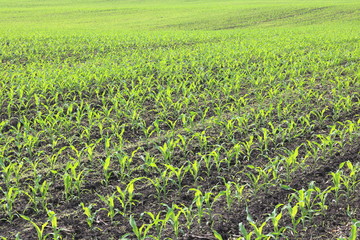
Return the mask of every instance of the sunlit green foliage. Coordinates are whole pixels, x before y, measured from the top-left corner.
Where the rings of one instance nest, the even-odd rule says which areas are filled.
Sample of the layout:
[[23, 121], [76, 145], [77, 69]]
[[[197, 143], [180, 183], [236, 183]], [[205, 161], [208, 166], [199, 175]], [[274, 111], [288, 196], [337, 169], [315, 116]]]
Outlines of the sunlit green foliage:
[[[321, 226], [325, 238], [356, 239], [360, 216], [357, 210], [360, 175], [359, 155], [360, 123], [360, 35], [360, 5], [355, 1], [230, 1], [84, 1], [16, 1], [0, 0], [0, 145], [0, 237], [7, 238], [23, 237], [65, 239], [90, 237], [132, 239], [188, 239], [197, 237], [223, 239], [298, 239]], [[331, 217], [335, 211], [342, 217], [339, 221]], [[341, 231], [333, 228], [342, 225]]]

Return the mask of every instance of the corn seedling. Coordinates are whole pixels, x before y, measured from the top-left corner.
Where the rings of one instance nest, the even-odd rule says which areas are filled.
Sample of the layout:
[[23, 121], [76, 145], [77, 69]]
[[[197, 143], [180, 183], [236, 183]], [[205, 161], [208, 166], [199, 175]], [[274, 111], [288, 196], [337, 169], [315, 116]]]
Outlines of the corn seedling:
[[40, 184], [41, 179], [41, 175], [38, 175], [37, 178], [35, 178], [33, 185], [28, 185], [28, 186], [30, 190], [30, 194], [25, 193], [30, 199], [31, 203], [32, 201], [34, 205], [34, 209], [36, 212], [40, 209], [38, 209], [39, 205], [45, 210], [47, 209], [47, 205], [48, 195], [49, 188], [51, 184], [46, 181], [46, 180], [41, 183], [43, 184]]
[[16, 212], [14, 210], [14, 204], [17, 198], [17, 196], [22, 192], [17, 188], [11, 187], [6, 191], [4, 191], [0, 186], [0, 190], [3, 192], [4, 196], [2, 199], [0, 199], [2, 207], [8, 217], [8, 221], [12, 222], [15, 216], [16, 216]]
[[189, 191], [194, 191], [194, 199], [192, 204], [193, 206], [194, 203], [197, 208], [197, 219], [199, 224], [201, 223], [203, 218], [207, 215], [208, 215], [210, 220], [209, 223], [212, 224], [213, 222], [214, 216], [212, 207], [221, 196], [225, 195], [225, 192], [221, 192], [214, 197], [212, 199], [213, 193], [209, 192], [202, 193], [199, 189], [190, 188]]
[[254, 173], [250, 171], [245, 173], [245, 174], [248, 178], [250, 181], [251, 189], [253, 190], [254, 194], [256, 194], [261, 190], [265, 189], [265, 190], [270, 186], [272, 185], [270, 177], [272, 176], [271, 174], [272, 170], [271, 168], [267, 169], [264, 169], [260, 167], [256, 167], [252, 165], [247, 165], [248, 168], [256, 172]]
[[252, 226], [253, 230], [254, 231], [248, 232], [246, 229], [243, 223], [239, 223], [239, 226], [240, 232], [245, 239], [247, 240], [251, 240], [251, 237], [253, 234], [256, 235], [256, 239], [261, 239], [267, 237], [263, 232], [263, 228], [267, 225], [267, 220], [264, 222], [259, 226], [257, 224], [252, 218], [247, 209], [247, 222]]
[[317, 198], [316, 195], [317, 190], [315, 188], [314, 182], [311, 182], [307, 190], [303, 189], [296, 191], [291, 195], [290, 200], [295, 199], [301, 214], [301, 220], [304, 226], [305, 222], [305, 221], [309, 220], [312, 221], [313, 216], [318, 210], [313, 207], [315, 207]]
[[[8, 187], [11, 187], [13, 180], [15, 186], [18, 187], [21, 174], [20, 173], [22, 169], [23, 165], [23, 163], [17, 164], [19, 163], [9, 163], [7, 166], [3, 165], [2, 166], [2, 171], [5, 185]], [[26, 171], [22, 171], [23, 174]]]
[[271, 221], [273, 225], [273, 233], [272, 231], [269, 235], [273, 236], [275, 239], [279, 238], [283, 235], [286, 230], [286, 227], [279, 227], [280, 220], [281, 220], [283, 215], [282, 210], [278, 213], [277, 210], [280, 207], [284, 205], [282, 204], [278, 204], [275, 208], [271, 214], [269, 214], [268, 220], [272, 220]]
[[[108, 208], [103, 208], [101, 209], [107, 211], [108, 214], [107, 214], [110, 219], [112, 223], [114, 219], [114, 218], [118, 212], [115, 208], [115, 200], [116, 196], [114, 192], [113, 194], [109, 196], [109, 195], [104, 196], [100, 195], [97, 196], [104, 202], [107, 207]], [[84, 210], [85, 212], [88, 210]]]
[[[335, 0], [295, 1], [300, 4], [277, 4], [270, 0], [260, 1], [208, 1], [155, 1], [86, 1], [23, 1], [1, 0], [0, 49], [0, 233], [9, 240], [19, 236], [37, 239], [36, 230], [41, 238], [89, 238], [90, 234], [99, 239], [283, 239], [337, 237], [347, 233], [313, 231], [318, 226], [326, 227], [347, 215], [351, 219], [358, 217], [359, 169], [358, 158], [360, 130], [359, 11], [359, 0]], [[80, 225], [59, 229], [63, 221], [78, 218], [80, 214]], [[258, 216], [244, 218], [244, 206], [248, 206]], [[235, 219], [242, 219], [239, 228], [233, 224], [221, 225]], [[326, 217], [332, 206], [332, 220]], [[360, 238], [354, 232], [349, 239]], [[20, 217], [20, 213], [27, 216], [27, 220]], [[332, 167], [339, 162], [338, 170]], [[351, 229], [359, 228], [357, 222]]]
[[[188, 170], [188, 168], [184, 165], [179, 168], [168, 164], [164, 164], [164, 165], [166, 168], [165, 172], [166, 171], [170, 172], [169, 173], [170, 180], [174, 182], [176, 184], [178, 191], [180, 191], [182, 190], [184, 186], [182, 185], [183, 179]], [[175, 176], [175, 179], [173, 179], [171, 175]]]
[[[359, 164], [354, 165], [349, 161], [345, 161], [347, 162], [344, 162], [339, 165], [339, 169], [343, 169], [345, 170], [347, 174], [344, 173], [341, 177], [342, 183], [344, 186], [346, 190], [346, 193], [347, 197], [351, 197], [350, 196], [356, 189], [360, 181], [359, 177], [360, 175], [360, 169]], [[344, 169], [346, 165], [347, 169]], [[343, 173], [342, 171], [340, 172]]]
[[83, 183], [83, 174], [85, 170], [78, 172], [77, 169], [79, 165], [79, 161], [74, 163], [68, 162], [66, 166], [66, 171], [63, 176], [63, 179], [65, 191], [65, 200], [69, 200], [71, 196], [74, 196], [74, 194], [79, 195], [81, 191], [81, 187]]
[[299, 154], [299, 148], [301, 147], [297, 147], [294, 151], [289, 151], [287, 156], [283, 156], [283, 163], [286, 173], [285, 172], [285, 177], [286, 181], [290, 181], [292, 172], [294, 172], [300, 164], [297, 158]]
[[198, 180], [199, 176], [200, 166], [199, 162], [196, 160], [192, 163], [188, 161], [188, 166], [187, 168], [190, 173], [193, 177], [194, 181], [194, 184], [197, 185]]
[[157, 237], [158, 238], [160, 239], [162, 234], [162, 232], [166, 224], [166, 223], [165, 219], [161, 219], [161, 217], [162, 211], [158, 212], [156, 215], [156, 217], [153, 213], [149, 212], [145, 212], [141, 214], [141, 218], [142, 217], [146, 214], [147, 215], [151, 218], [151, 224], [155, 229]]
[[335, 201], [338, 202], [339, 202], [340, 198], [343, 194], [341, 194], [342, 178], [342, 172], [343, 171], [339, 170], [336, 172], [331, 172], [330, 174], [332, 177], [333, 186], [332, 189], [335, 193]]
[[133, 151], [132, 152], [130, 156], [125, 153], [124, 153], [121, 151], [115, 153], [114, 158], [118, 159], [119, 167], [117, 172], [118, 178], [119, 176], [120, 180], [124, 180], [127, 176], [129, 176], [131, 172], [131, 170], [130, 166], [132, 162], [135, 155], [139, 149], [139, 148]]
[[295, 204], [293, 207], [289, 202], [285, 207], [288, 211], [288, 213], [291, 219], [292, 227], [293, 232], [297, 233], [296, 229], [297, 229], [298, 224], [302, 221], [302, 217], [297, 217], [299, 208], [298, 204]]
[[245, 156], [246, 160], [250, 160], [251, 155], [254, 149], [253, 148], [254, 143], [253, 139], [254, 141], [254, 137], [252, 134], [249, 138], [249, 140], [247, 141], [242, 142], [241, 144], [244, 149]]
[[167, 170], [161, 172], [159, 177], [154, 178], [149, 180], [154, 187], [155, 187], [157, 195], [157, 199], [159, 200], [162, 198], [160, 197], [166, 196], [168, 192], [168, 188], [169, 182], [171, 179]]
[[102, 209], [99, 209], [93, 212], [92, 209], [95, 205], [91, 204], [88, 206], [86, 207], [81, 201], [80, 205], [82, 208], [87, 218], [86, 217], [86, 221], [89, 227], [92, 228], [93, 228], [93, 224], [96, 218], [97, 213]]
[[138, 240], [144, 240], [152, 237], [150, 236], [152, 235], [148, 235], [149, 229], [150, 231], [153, 225], [151, 224], [143, 224], [142, 226], [138, 227], [136, 222], [133, 216], [131, 214], [129, 222], [132, 228], [132, 230]]
[[113, 194], [120, 203], [123, 209], [123, 213], [124, 215], [129, 211], [131, 212], [132, 207], [135, 203], [136, 201], [134, 198], [136, 194], [134, 191], [135, 189], [135, 182], [142, 180], [150, 180], [144, 177], [138, 177], [140, 178], [135, 178], [130, 181], [127, 185], [125, 189], [123, 191], [118, 185], [116, 188], [117, 191], [116, 194]]
[[[169, 222], [171, 224], [175, 237], [175, 239], [178, 239], [180, 231], [180, 217], [182, 213], [183, 213], [182, 208], [175, 204], [174, 203], [171, 207], [165, 204], [162, 204], [167, 208], [165, 217], [164, 221], [165, 223]], [[176, 212], [175, 214], [175, 210], [178, 210], [177, 214]]]
[[111, 176], [112, 172], [111, 173], [109, 169], [111, 161], [111, 157], [109, 156], [107, 156], [103, 164], [103, 172], [105, 185], [107, 186], [109, 182], [109, 180]]
[[143, 169], [147, 172], [152, 170], [150, 169], [158, 169], [157, 165], [158, 159], [154, 158], [156, 157], [151, 156], [149, 152], [145, 152], [145, 156], [141, 155], [140, 157], [143, 161], [144, 163], [143, 165]]
[[20, 215], [21, 217], [32, 224], [35, 229], [37, 233], [37, 239], [40, 240], [44, 240], [51, 234], [45, 234], [45, 228], [48, 224], [49, 223], [48, 221], [39, 226], [27, 216], [23, 215]]
[[163, 144], [163, 146], [159, 146], [158, 148], [161, 153], [163, 157], [164, 162], [168, 164], [171, 164], [171, 161], [173, 154], [178, 142], [172, 139]]
[[58, 239], [62, 239], [62, 235], [61, 237], [60, 232], [61, 229], [59, 229], [56, 215], [54, 211], [49, 210], [47, 211], [48, 217], [48, 221], [51, 223], [52, 231], [51, 235], [53, 235], [53, 239], [57, 240]]

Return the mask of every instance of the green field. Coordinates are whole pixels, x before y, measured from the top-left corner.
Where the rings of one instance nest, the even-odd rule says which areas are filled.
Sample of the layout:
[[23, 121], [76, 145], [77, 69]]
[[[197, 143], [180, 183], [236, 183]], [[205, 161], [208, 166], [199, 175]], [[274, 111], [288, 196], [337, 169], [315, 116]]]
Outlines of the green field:
[[56, 0], [0, 0], [0, 239], [146, 239], [232, 240], [269, 239], [358, 239], [360, 223], [360, 3], [354, 0], [312, 0], [255, 1], [145, 0]]

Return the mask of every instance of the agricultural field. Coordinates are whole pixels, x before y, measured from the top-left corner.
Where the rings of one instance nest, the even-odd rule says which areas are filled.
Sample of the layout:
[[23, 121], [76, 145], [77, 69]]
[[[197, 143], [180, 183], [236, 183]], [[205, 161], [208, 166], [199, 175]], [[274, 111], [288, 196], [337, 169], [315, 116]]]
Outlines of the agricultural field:
[[289, 0], [278, 1], [222, 0], [217, 1], [157, 0], [63, 0], [0, 0], [0, 239], [175, 239], [179, 240], [322, 239], [355, 240], [360, 236], [360, 54], [360, 3], [355, 0], [311, 1]]

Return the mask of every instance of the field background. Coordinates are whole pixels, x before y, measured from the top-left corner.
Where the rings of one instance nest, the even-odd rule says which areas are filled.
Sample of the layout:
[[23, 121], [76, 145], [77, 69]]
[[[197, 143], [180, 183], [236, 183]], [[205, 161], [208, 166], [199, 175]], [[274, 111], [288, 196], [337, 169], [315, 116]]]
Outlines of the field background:
[[0, 238], [5, 239], [207, 239], [357, 239], [360, 217], [360, 143], [360, 2], [355, 0], [214, 1], [187, 1], [45, 0], [0, 0]]
[[119, 33], [119, 31], [170, 30], [217, 30], [237, 28], [282, 27], [304, 26], [318, 24], [322, 25], [352, 23], [354, 27], [359, 20], [358, 2], [354, 0], [343, 0], [329, 1], [323, 0], [305, 1], [301, 0], [281, 1], [264, 0], [260, 1], [230, 1], [226, 0], [214, 1], [178, 1], [174, 0], [164, 1], [155, 1], [151, 0], [143, 1], [117, 1], [113, 0], [105, 1], [68, 0], [60, 1], [51, 0], [41, 1], [13, 1], [1, 0], [0, 14], [1, 30], [19, 33], [44, 32], [72, 32], [77, 33], [81, 32], [102, 33]]

